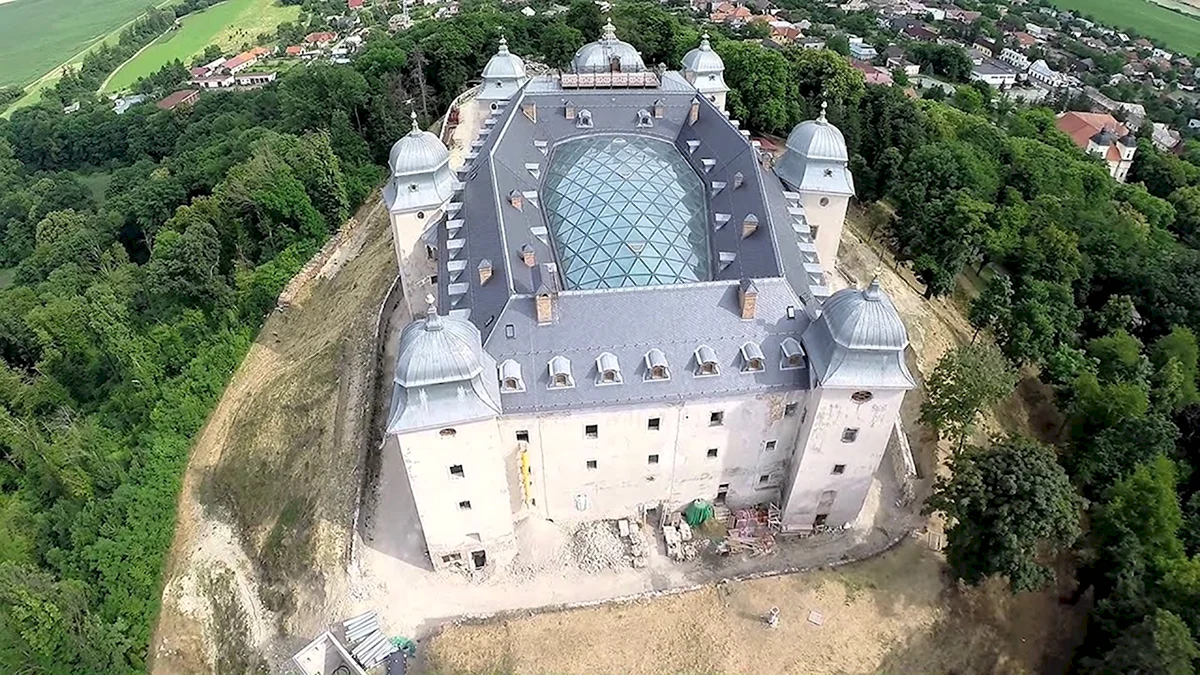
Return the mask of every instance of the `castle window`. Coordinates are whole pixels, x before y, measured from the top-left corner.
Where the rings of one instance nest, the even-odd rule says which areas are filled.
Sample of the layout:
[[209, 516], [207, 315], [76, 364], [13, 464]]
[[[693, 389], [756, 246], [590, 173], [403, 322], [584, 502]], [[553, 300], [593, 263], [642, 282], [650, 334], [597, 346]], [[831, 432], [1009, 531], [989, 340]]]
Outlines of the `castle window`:
[[758, 344], [751, 342], [747, 342], [740, 349], [743, 362], [742, 368], [742, 372], [746, 373], [757, 372], [762, 372], [765, 367], [765, 358], [761, 349]]
[[568, 389], [574, 387], [574, 382], [570, 368], [570, 361], [564, 357], [560, 356], [556, 356], [549, 361], [548, 366], [550, 380], [549, 389]]
[[461, 510], [471, 510], [472, 508], [471, 502], [469, 500], [466, 500], [458, 502], [458, 508]]
[[501, 393], [516, 393], [525, 391], [525, 385], [522, 377], [520, 364], [514, 360], [508, 359], [500, 364], [499, 369], [501, 388]]
[[598, 438], [598, 424], [589, 424], [585, 426], [585, 437], [590, 439], [594, 439]]
[[609, 352], [604, 352], [596, 358], [597, 376], [596, 385], [607, 385], [620, 384], [623, 380], [617, 357]]
[[852, 394], [851, 399], [853, 402], [861, 404], [868, 402], [873, 399], [873, 394], [871, 392], [863, 390], [864, 391], [858, 391]]
[[794, 417], [796, 413], [798, 407], [798, 403], [789, 403], [785, 405], [784, 414], [785, 417]]
[[707, 345], [703, 345], [695, 350], [694, 354], [696, 362], [696, 370], [694, 374], [697, 376], [710, 376], [719, 374], [719, 368], [715, 351]]
[[774, 440], [770, 440], [765, 442], [765, 451], [770, 452], [774, 451], [777, 446], [777, 442]]
[[640, 128], [648, 128], [653, 126], [653, 119], [651, 113], [645, 109], [641, 109], [637, 112], [638, 118], [637, 126]]
[[529, 432], [526, 430], [520, 430], [516, 432], [516, 440], [519, 442], [529, 442]]
[[463, 478], [465, 475], [464, 470], [462, 465], [451, 465], [449, 469], [451, 476], [457, 478]]
[[439, 431], [439, 435], [443, 437], [452, 437], [456, 435], [456, 430], [453, 428], [444, 428]]
[[592, 115], [588, 109], [582, 109], [577, 112], [575, 119], [576, 119], [576, 128], [585, 128], [589, 129], [593, 127]]
[[841, 439], [843, 443], [852, 443], [856, 441], [859, 433], [859, 428], [845, 428], [842, 433]]
[[706, 456], [709, 458], [716, 458], [718, 455], [718, 448], [711, 448], [707, 450]]
[[648, 381], [653, 380], [670, 380], [670, 372], [665, 355], [660, 349], [655, 348], [650, 350], [645, 356], [646, 373], [644, 379]]
[[598, 467], [598, 460], [589, 460], [585, 463], [588, 470], [596, 470]]
[[710, 413], [710, 417], [709, 426], [723, 426], [723, 417], [724, 415], [723, 411], [714, 411]]
[[780, 344], [782, 356], [780, 367], [785, 370], [802, 368], [804, 364], [804, 355], [803, 350], [799, 343], [795, 338], [787, 337]]
[[659, 454], [652, 454], [648, 456], [648, 464], [655, 465], [659, 463]]
[[831, 473], [834, 475], [840, 475], [844, 474], [846, 466], [845, 464], [835, 464], [833, 468]]
[[661, 419], [657, 417], [653, 417], [648, 419], [648, 430], [656, 431], [660, 430]]
[[825, 207], [829, 205], [830, 201], [828, 197], [821, 197], [819, 201], [819, 205], [822, 207]]

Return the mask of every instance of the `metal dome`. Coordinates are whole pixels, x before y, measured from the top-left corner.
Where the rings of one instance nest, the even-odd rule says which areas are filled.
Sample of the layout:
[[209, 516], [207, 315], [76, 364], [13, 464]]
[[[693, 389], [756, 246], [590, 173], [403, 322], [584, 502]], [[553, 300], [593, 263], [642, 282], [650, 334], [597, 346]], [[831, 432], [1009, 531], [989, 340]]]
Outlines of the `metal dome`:
[[699, 47], [691, 50], [684, 56], [682, 61], [683, 69], [701, 75], [713, 73], [724, 73], [724, 64], [719, 54], [712, 49], [708, 34], [704, 33]]
[[525, 65], [522, 59], [509, 51], [507, 41], [502, 35], [500, 39], [498, 52], [492, 56], [484, 68], [482, 74], [483, 79], [520, 79], [526, 77]]
[[573, 70], [578, 73], [597, 72], [609, 72], [614, 57], [619, 61], [621, 72], [631, 72], [644, 71], [646, 68], [641, 56], [633, 46], [616, 38], [614, 27], [610, 19], [604, 27], [604, 33], [600, 40], [585, 45], [577, 51], [573, 59]]
[[883, 292], [877, 278], [865, 289], [847, 288], [834, 293], [822, 306], [822, 312], [818, 320], [827, 323], [831, 336], [838, 345], [852, 349], [891, 350], [902, 350], [908, 346], [907, 331], [894, 305]]
[[826, 118], [826, 104], [823, 102], [821, 112], [817, 119], [803, 122], [796, 126], [789, 135], [786, 144], [787, 151], [794, 152], [807, 159], [848, 162], [848, 154], [846, 142], [842, 133], [836, 126], [829, 124]]
[[406, 327], [401, 334], [395, 376], [395, 384], [408, 388], [467, 381], [480, 374], [484, 368], [480, 331], [469, 321], [451, 317], [438, 315], [430, 297], [431, 304], [425, 320], [415, 322]]
[[412, 130], [393, 145], [389, 155], [389, 164], [393, 176], [433, 173], [449, 161], [450, 156], [447, 148], [435, 134], [420, 129], [417, 123], [415, 110], [412, 114]]

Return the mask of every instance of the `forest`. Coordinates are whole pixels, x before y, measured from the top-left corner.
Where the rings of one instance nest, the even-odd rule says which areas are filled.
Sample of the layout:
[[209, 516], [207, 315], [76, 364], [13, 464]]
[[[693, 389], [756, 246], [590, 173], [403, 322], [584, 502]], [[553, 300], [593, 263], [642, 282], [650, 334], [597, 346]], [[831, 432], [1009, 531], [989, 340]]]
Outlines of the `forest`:
[[[602, 18], [594, 3], [577, 2], [560, 16], [529, 18], [485, 4], [464, 3], [462, 15], [392, 35], [377, 30], [351, 65], [309, 64], [261, 91], [206, 95], [192, 108], [165, 112], [146, 104], [115, 116], [109, 104], [82, 93], [81, 110], [66, 116], [56, 103], [19, 110], [0, 125], [0, 641], [0, 671], [36, 673], [115, 673], [143, 671], [174, 519], [175, 502], [191, 442], [287, 280], [382, 180], [388, 147], [407, 130], [410, 106], [427, 125], [478, 75], [503, 32], [516, 53], [559, 67], [600, 31]], [[732, 115], [757, 132], [784, 133], [828, 101], [831, 118], [846, 134], [861, 200], [895, 210], [879, 233], [934, 296], [949, 294], [964, 269], [996, 269], [970, 310], [981, 346], [940, 364], [927, 421], [941, 432], [959, 436], [955, 481], [940, 485], [931, 506], [956, 518], [946, 550], [953, 572], [968, 582], [1002, 574], [1016, 592], [1049, 584], [1065, 559], [1079, 581], [1076, 601], [1094, 603], [1087, 639], [1075, 661], [1080, 672], [1193, 673], [1200, 627], [1200, 424], [1196, 336], [1200, 312], [1200, 167], [1142, 144], [1128, 185], [1119, 185], [1055, 129], [1052, 110], [1015, 108], [984, 88], [965, 86], [945, 101], [915, 100], [896, 88], [870, 86], [833, 51], [768, 50], [723, 32], [713, 42], [725, 61]], [[946, 418], [977, 413], [1018, 371], [1035, 373], [1052, 388], [1067, 423], [1054, 439], [1003, 438], [977, 448]], [[647, 63], [675, 64], [699, 39], [700, 27], [655, 4], [624, 4], [613, 9], [618, 33], [641, 50]]]

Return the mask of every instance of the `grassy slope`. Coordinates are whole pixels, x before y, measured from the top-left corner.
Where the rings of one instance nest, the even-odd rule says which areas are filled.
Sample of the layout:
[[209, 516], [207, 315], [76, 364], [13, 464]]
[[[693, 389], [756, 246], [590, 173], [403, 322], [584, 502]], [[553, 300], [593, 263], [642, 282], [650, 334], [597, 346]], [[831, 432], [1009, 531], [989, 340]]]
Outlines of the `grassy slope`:
[[1091, 16], [1105, 24], [1120, 28], [1133, 28], [1143, 34], [1166, 43], [1171, 49], [1181, 51], [1189, 55], [1200, 53], [1200, 18], [1194, 18], [1166, 9], [1147, 0], [1053, 0], [1054, 4], [1062, 8], [1080, 12]]
[[116, 29], [143, 13], [148, 0], [17, 0], [0, 5], [0, 85], [29, 84]]
[[240, 49], [243, 45], [252, 44], [260, 33], [268, 32], [280, 23], [298, 18], [299, 6], [281, 6], [274, 0], [227, 0], [204, 11], [182, 18], [182, 28], [167, 33], [118, 69], [109, 80], [104, 91], [113, 92], [128, 88], [139, 78], [151, 74], [174, 59], [179, 59], [187, 65], [194, 56], [204, 51], [207, 45], [216, 44], [228, 51]]

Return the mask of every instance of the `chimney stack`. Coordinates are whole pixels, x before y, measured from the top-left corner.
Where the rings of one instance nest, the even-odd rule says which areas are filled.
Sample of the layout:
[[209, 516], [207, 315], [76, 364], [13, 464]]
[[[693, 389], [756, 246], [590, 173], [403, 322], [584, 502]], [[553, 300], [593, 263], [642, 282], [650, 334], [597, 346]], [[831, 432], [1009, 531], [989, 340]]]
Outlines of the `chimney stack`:
[[575, 119], [576, 115], [576, 108], [572, 101], [564, 101], [565, 119]]
[[537, 115], [536, 104], [533, 102], [527, 102], [522, 105], [522, 111], [529, 120], [536, 123], [537, 119]]
[[733, 177], [733, 189], [736, 189], [742, 186], [744, 182], [744, 175], [740, 172], [736, 172]]
[[526, 266], [532, 268], [536, 265], [536, 257], [535, 252], [532, 246], [528, 244], [524, 244], [520, 250], [521, 258]]
[[741, 235], [743, 239], [747, 238], [754, 234], [758, 227], [758, 217], [752, 213], [746, 216], [743, 222]]
[[493, 271], [491, 262], [487, 258], [480, 261], [478, 268], [479, 280], [480, 285], [484, 285], [492, 276]]
[[509, 193], [509, 200], [512, 206], [519, 210], [522, 210], [523, 204], [523, 197], [522, 193], [514, 189]]
[[691, 125], [695, 124], [698, 119], [699, 113], [699, 106], [700, 108], [699, 100], [695, 98], [691, 101], [688, 120], [690, 126]]
[[740, 314], [742, 320], [751, 320], [755, 318], [757, 294], [757, 288], [751, 280], [747, 279], [743, 279], [739, 286], [739, 296]]

